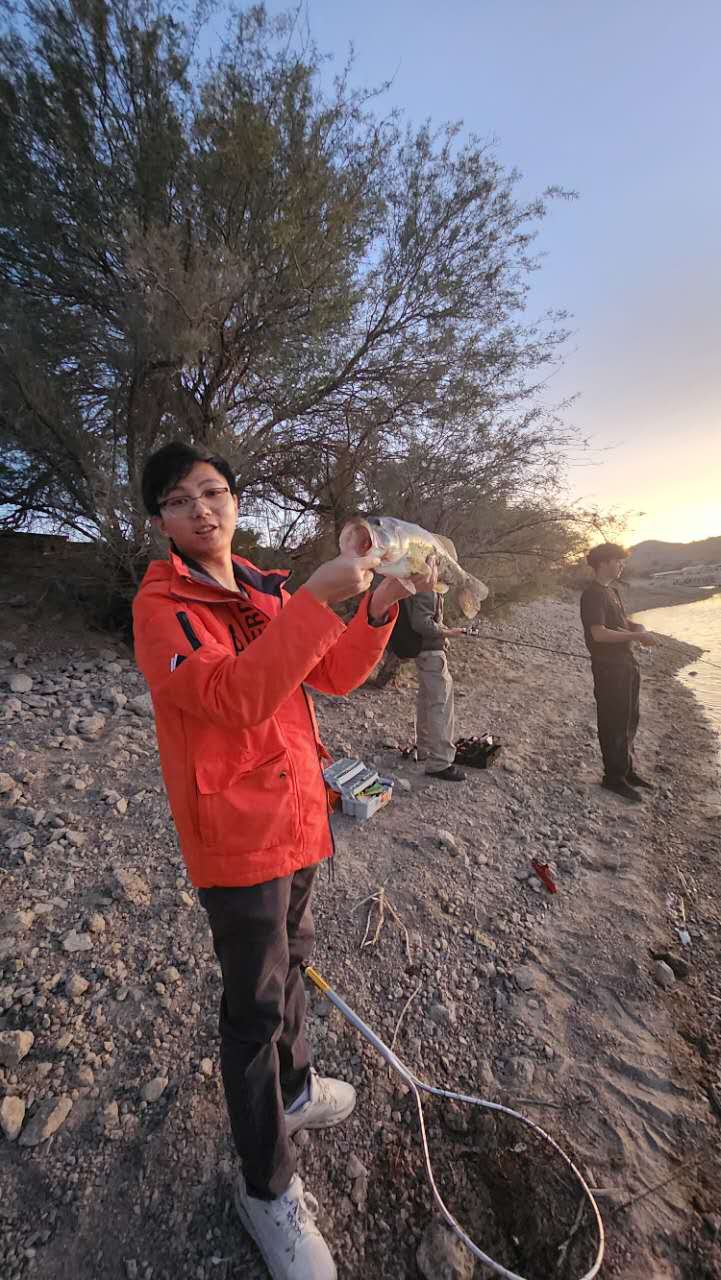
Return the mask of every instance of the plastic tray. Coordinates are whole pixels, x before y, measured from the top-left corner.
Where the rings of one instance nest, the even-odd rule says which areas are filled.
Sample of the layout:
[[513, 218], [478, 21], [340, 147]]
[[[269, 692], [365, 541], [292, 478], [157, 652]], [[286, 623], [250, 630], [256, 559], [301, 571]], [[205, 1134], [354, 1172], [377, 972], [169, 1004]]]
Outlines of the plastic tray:
[[[387, 777], [380, 777], [377, 770], [370, 768], [359, 758], [346, 758], [336, 762], [324, 771], [324, 777], [328, 786], [340, 796], [342, 812], [358, 820], [366, 820], [391, 801], [394, 779]], [[357, 792], [375, 784], [380, 784], [385, 788], [380, 794], [366, 798], [358, 797]]]
[[347, 795], [341, 792], [342, 810], [347, 815], [360, 820], [366, 820], [391, 801], [393, 788], [393, 779], [385, 777], [378, 777], [377, 782], [385, 786], [385, 790], [378, 795], [363, 799]]

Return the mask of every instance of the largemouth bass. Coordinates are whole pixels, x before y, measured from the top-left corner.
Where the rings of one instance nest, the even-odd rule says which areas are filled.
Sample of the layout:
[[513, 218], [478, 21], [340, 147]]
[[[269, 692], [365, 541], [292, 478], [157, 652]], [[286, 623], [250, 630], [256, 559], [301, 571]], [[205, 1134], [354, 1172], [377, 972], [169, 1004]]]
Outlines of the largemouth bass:
[[489, 594], [489, 587], [460, 567], [454, 543], [448, 538], [428, 531], [419, 526], [393, 517], [353, 517], [342, 529], [339, 542], [342, 555], [365, 556], [373, 552], [381, 553], [381, 561], [376, 570], [380, 575], [399, 578], [411, 588], [410, 577], [424, 571], [431, 557], [435, 557], [438, 568], [437, 592], [444, 593], [453, 589], [454, 596], [463, 615], [470, 620], [478, 614], [482, 602]]

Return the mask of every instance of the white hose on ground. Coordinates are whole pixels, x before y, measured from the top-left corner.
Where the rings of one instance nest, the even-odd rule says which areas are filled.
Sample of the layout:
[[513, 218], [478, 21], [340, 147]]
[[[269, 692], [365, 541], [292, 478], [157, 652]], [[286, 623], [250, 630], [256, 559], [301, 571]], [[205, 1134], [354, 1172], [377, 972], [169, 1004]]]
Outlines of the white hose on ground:
[[434, 1199], [442, 1215], [452, 1230], [475, 1257], [506, 1280], [526, 1280], [522, 1276], [506, 1268], [481, 1250], [471, 1239], [447, 1208], [436, 1186], [430, 1156], [420, 1093], [424, 1092], [453, 1101], [478, 1106], [507, 1115], [528, 1127], [554, 1149], [574, 1175], [590, 1207], [595, 1221], [598, 1238], [598, 1248], [593, 1266], [578, 1280], [592, 1280], [598, 1273], [602, 1264], [605, 1246], [605, 1236], [603, 1223], [598, 1206], [589, 1187], [578, 1169], [550, 1135], [525, 1116], [505, 1106], [491, 1101], [438, 1088], [421, 1081], [347, 1004], [312, 966], [308, 965], [304, 971], [309, 980], [321, 991], [351, 1025], [372, 1045], [391, 1068], [397, 1072], [413, 1093], [418, 1113], [427, 1175]]

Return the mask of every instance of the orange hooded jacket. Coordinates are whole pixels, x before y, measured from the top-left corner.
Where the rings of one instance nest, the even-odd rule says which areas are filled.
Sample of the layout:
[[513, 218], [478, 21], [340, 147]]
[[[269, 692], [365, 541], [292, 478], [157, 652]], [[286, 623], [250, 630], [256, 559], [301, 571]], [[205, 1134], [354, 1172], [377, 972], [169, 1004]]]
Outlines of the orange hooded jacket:
[[225, 590], [201, 569], [172, 553], [168, 560], [150, 564], [133, 605], [136, 660], [152, 694], [162, 770], [170, 805], [191, 879], [196, 887], [252, 885], [283, 876], [322, 860], [333, 852], [322, 760], [330, 758], [321, 743], [311, 698], [304, 689], [305, 682], [323, 692], [344, 695], [362, 683], [380, 659], [397, 616], [396, 605], [383, 626], [370, 625], [367, 596], [348, 628], [303, 586], [291, 597], [284, 588], [285, 572], [260, 570], [247, 561], [233, 556], [241, 596]]

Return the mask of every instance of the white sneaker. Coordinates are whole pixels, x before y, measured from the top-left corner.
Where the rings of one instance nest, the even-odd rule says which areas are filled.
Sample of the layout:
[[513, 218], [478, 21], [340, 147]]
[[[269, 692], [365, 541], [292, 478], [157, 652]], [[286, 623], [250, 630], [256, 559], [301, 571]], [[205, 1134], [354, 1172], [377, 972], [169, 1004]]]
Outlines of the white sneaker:
[[352, 1085], [336, 1079], [319, 1077], [311, 1068], [308, 1083], [308, 1100], [301, 1105], [286, 1112], [286, 1127], [289, 1138], [300, 1129], [320, 1129], [334, 1126], [342, 1122], [350, 1116], [356, 1104], [356, 1092]]
[[295, 1173], [286, 1192], [270, 1202], [248, 1195], [244, 1177], [239, 1173], [235, 1197], [237, 1211], [244, 1226], [259, 1248], [273, 1280], [337, 1280], [337, 1270], [327, 1245], [314, 1220], [319, 1208], [317, 1201], [310, 1194], [305, 1192], [300, 1177]]

